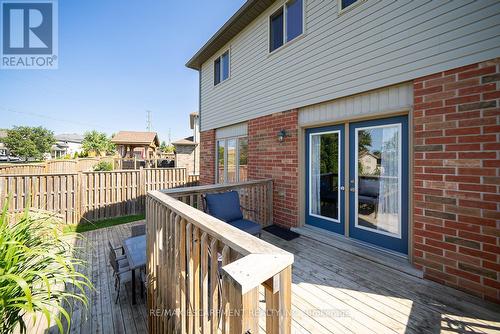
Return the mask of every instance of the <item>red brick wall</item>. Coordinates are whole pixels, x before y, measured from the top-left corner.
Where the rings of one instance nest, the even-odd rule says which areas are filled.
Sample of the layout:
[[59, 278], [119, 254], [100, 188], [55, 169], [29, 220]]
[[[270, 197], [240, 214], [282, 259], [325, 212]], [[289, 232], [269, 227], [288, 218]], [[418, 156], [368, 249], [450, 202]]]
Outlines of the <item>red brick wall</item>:
[[414, 80], [414, 263], [424, 271], [425, 277], [500, 303], [500, 192], [500, 121], [500, 59], [450, 70]]
[[[248, 169], [249, 179], [253, 179], [272, 178], [274, 186], [273, 195], [274, 200], [273, 207], [273, 217], [274, 223], [286, 227], [298, 226], [298, 110], [293, 110], [288, 112], [278, 113], [248, 121], [249, 156], [248, 161]], [[290, 136], [285, 138], [283, 142], [279, 142], [277, 135], [281, 129], [285, 129]]]
[[215, 130], [208, 130], [200, 133], [200, 184], [203, 185], [211, 184], [215, 183], [215, 146], [216, 142], [215, 139]]

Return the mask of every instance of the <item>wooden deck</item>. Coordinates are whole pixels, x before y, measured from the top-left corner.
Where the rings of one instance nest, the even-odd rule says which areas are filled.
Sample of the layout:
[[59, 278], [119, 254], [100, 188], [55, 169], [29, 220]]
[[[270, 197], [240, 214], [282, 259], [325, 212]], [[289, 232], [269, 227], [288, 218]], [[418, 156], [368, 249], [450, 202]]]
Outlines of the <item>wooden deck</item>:
[[[87, 292], [90, 300], [88, 309], [76, 304], [72, 317], [70, 333], [79, 333], [83, 334], [92, 333], [147, 333], [147, 317], [145, 300], [138, 296], [136, 305], [132, 305], [131, 292], [130, 286], [122, 287], [118, 303], [114, 303], [116, 296], [114, 289], [114, 280], [108, 258], [108, 239], [115, 247], [121, 245], [123, 240], [131, 236], [131, 226], [145, 223], [141, 221], [87, 232], [83, 234], [86, 240], [78, 242], [86, 247], [87, 275], [95, 285], [95, 290]], [[141, 290], [137, 287], [136, 292]]]
[[[500, 332], [500, 306], [491, 304], [456, 290], [402, 273], [303, 236], [289, 242], [264, 232], [263, 239], [295, 254], [295, 262], [293, 267], [292, 328], [293, 333], [491, 333]], [[147, 312], [143, 300], [139, 297], [137, 306], [131, 304], [130, 288], [123, 289], [118, 304], [114, 304], [115, 295], [107, 253], [107, 239], [116, 245], [130, 235], [130, 227], [138, 222], [98, 230], [86, 233], [88, 251], [87, 256], [89, 274], [96, 287], [95, 291], [89, 293], [91, 304], [88, 310], [76, 306], [72, 318], [71, 333], [145, 333]], [[261, 327], [266, 325], [262, 316]]]

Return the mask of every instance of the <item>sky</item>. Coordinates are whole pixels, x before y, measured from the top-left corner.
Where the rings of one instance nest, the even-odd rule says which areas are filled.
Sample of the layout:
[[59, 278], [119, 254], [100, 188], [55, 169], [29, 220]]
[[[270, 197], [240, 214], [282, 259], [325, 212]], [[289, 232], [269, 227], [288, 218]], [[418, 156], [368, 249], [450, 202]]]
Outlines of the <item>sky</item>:
[[59, 67], [55, 70], [0, 70], [0, 128], [25, 125], [30, 126], [43, 126], [56, 133], [83, 133], [94, 129], [110, 135], [120, 130], [146, 131], [147, 110], [151, 111], [152, 130], [158, 132], [161, 141], [168, 141], [170, 131], [172, 141], [191, 135], [189, 127], [189, 113], [198, 110], [198, 72], [187, 68], [185, 64], [245, 1], [241, 0], [78, 0], [58, 0], [59, 18]]

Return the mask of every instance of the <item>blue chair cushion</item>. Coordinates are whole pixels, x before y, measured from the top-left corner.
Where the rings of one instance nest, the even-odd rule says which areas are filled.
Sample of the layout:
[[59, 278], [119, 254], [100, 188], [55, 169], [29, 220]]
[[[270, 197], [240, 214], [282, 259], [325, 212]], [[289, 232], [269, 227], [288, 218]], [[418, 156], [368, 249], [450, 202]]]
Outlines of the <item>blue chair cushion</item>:
[[244, 219], [238, 219], [240, 220], [231, 221], [227, 223], [237, 228], [255, 236], [256, 235], [260, 234], [262, 229], [260, 225], [252, 221]]
[[229, 192], [209, 194], [205, 196], [207, 207], [207, 213], [225, 222], [229, 222], [243, 219], [243, 214], [241, 210], [240, 205], [239, 196], [237, 191], [229, 191]]

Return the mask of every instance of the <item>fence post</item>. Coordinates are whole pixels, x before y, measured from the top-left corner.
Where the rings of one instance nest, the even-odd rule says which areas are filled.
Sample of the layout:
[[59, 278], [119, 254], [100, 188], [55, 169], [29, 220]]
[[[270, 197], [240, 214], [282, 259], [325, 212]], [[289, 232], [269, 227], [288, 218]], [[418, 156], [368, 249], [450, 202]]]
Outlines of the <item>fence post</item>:
[[76, 201], [75, 210], [76, 210], [75, 217], [76, 222], [72, 222], [74, 223], [78, 223], [81, 218], [81, 214], [83, 210], [83, 197], [81, 192], [82, 186], [82, 175], [81, 170], [77, 172], [76, 184], [76, 188], [74, 191], [76, 192], [75, 197], [76, 197]]
[[145, 198], [147, 193], [146, 188], [145, 175], [145, 171], [143, 167], [141, 166], [139, 169], [139, 186], [138, 184], [139, 190], [139, 195], [141, 208], [145, 213]]

